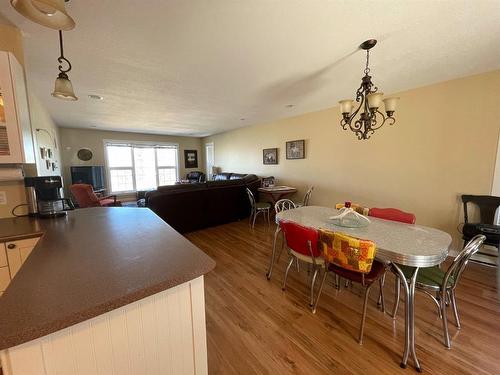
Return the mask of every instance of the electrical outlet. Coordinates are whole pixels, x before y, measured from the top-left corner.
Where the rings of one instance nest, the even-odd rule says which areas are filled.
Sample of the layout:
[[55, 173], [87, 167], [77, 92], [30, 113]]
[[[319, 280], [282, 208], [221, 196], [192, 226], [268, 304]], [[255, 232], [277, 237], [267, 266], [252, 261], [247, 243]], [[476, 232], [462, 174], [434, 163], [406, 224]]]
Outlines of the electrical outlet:
[[7, 203], [7, 199], [6, 192], [4, 191], [0, 191], [0, 205], [6, 205]]

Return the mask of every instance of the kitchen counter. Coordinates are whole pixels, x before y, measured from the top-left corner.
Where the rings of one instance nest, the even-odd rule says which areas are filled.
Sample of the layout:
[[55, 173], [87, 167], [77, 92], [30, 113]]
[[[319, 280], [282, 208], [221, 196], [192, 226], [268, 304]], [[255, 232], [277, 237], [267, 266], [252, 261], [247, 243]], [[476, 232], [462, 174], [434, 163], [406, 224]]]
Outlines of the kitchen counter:
[[148, 209], [120, 208], [91, 208], [72, 211], [66, 217], [50, 219], [16, 218], [0, 220], [0, 241], [5, 241], [42, 235], [35, 248], [0, 299], [0, 350], [7, 349], [50, 334], [195, 279], [207, 273], [214, 268], [215, 262]]

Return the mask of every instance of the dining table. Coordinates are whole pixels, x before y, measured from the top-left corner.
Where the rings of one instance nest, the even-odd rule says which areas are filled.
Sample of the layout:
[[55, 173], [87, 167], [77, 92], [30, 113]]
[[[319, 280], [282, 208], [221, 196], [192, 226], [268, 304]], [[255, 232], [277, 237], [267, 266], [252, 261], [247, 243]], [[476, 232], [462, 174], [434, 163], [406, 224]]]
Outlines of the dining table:
[[268, 195], [271, 199], [273, 208], [277, 201], [278, 201], [288, 195], [293, 194], [297, 192], [297, 190], [295, 187], [287, 186], [281, 185], [283, 186], [277, 186], [261, 187], [257, 190], [261, 193]]
[[[422, 368], [418, 360], [415, 347], [415, 318], [414, 314], [415, 294], [415, 287], [419, 268], [437, 266], [446, 259], [452, 240], [451, 236], [443, 231], [429, 227], [413, 224], [409, 224], [369, 217], [368, 225], [357, 227], [343, 227], [330, 218], [337, 215], [341, 212], [333, 208], [316, 206], [307, 206], [279, 212], [275, 219], [277, 224], [283, 220], [291, 221], [304, 226], [319, 229], [328, 229], [375, 242], [377, 247], [376, 258], [388, 264], [402, 282], [405, 299], [405, 341], [404, 350], [400, 366], [406, 369], [409, 356], [413, 358], [414, 365], [417, 371], [421, 372]], [[267, 274], [269, 280], [271, 277], [276, 255], [276, 241], [280, 231], [278, 225], [274, 238], [272, 253], [269, 268]], [[414, 267], [411, 276], [408, 280], [401, 269], [400, 265]]]

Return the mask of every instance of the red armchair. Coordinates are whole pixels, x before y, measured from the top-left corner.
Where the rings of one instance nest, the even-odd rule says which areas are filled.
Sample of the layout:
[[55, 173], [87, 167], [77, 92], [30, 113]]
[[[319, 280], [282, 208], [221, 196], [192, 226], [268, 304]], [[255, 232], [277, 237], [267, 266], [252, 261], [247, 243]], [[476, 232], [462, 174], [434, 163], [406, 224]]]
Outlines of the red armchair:
[[121, 206], [121, 202], [117, 199], [116, 195], [111, 195], [103, 197], [98, 197], [93, 190], [92, 186], [88, 184], [74, 184], [70, 186], [70, 190], [73, 196], [76, 200], [80, 208], [95, 207], [100, 207]]

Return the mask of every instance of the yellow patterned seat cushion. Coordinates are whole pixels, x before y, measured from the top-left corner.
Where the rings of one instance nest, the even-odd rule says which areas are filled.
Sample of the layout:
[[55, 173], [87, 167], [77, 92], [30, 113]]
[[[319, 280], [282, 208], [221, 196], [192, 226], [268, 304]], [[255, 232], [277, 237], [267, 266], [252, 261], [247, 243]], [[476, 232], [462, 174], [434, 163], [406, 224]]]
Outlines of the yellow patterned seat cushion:
[[369, 273], [371, 269], [376, 253], [376, 246], [374, 242], [353, 237], [343, 233], [320, 229], [319, 234], [318, 246], [320, 251], [327, 262], [332, 263], [339, 267], [349, 270], [362, 273]]

